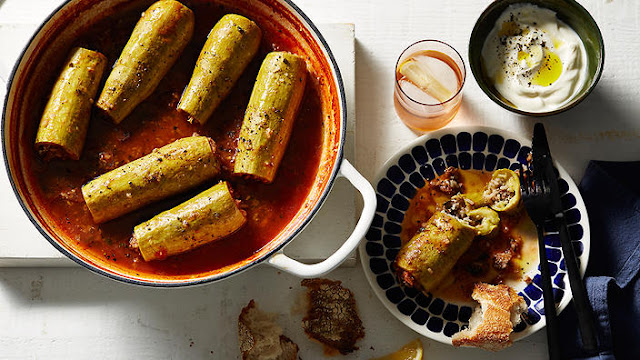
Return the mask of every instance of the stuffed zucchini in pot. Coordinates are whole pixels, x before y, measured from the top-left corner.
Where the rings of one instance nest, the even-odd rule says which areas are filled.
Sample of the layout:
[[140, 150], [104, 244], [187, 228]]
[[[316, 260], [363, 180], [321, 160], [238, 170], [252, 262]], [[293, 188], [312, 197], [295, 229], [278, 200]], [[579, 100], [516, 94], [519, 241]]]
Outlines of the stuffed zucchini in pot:
[[227, 14], [220, 19], [211, 31], [197, 61], [191, 78], [178, 104], [178, 109], [185, 112], [189, 115], [189, 121], [204, 124], [222, 101], [228, 94], [258, 50], [262, 36], [262, 31], [254, 22], [242, 16], [234, 14]]
[[101, 79], [107, 64], [107, 58], [101, 53], [83, 48], [74, 48], [56, 82], [43, 113], [36, 137], [35, 144], [36, 149], [40, 155], [47, 159], [56, 158], [66, 158], [78, 161], [82, 153], [90, 120], [92, 104], [98, 91]]
[[145, 261], [160, 260], [170, 256], [185, 252], [200, 246], [220, 239], [237, 231], [247, 221], [244, 211], [239, 208], [237, 202], [233, 197], [227, 182], [221, 182], [216, 185], [185, 202], [152, 218], [134, 228], [131, 246], [139, 249]]
[[209, 137], [201, 136], [193, 136], [180, 139], [153, 151], [149, 154], [110, 171], [90, 181], [82, 187], [82, 194], [95, 222], [100, 223], [113, 219], [156, 201], [187, 190], [215, 177], [220, 171], [220, 162], [216, 153], [215, 143]]
[[191, 39], [194, 31], [194, 15], [192, 11], [178, 1], [170, 0], [162, 0], [155, 3], [143, 12], [120, 56], [114, 65], [96, 104], [105, 113], [117, 124], [127, 116], [142, 102], [151, 95], [166, 74], [176, 61]]
[[307, 75], [306, 64], [303, 58], [297, 55], [285, 52], [272, 52], [267, 55], [260, 68], [241, 127], [234, 167], [234, 173], [255, 178], [267, 183], [271, 183], [275, 177], [289, 140], [297, 112], [303, 97]]

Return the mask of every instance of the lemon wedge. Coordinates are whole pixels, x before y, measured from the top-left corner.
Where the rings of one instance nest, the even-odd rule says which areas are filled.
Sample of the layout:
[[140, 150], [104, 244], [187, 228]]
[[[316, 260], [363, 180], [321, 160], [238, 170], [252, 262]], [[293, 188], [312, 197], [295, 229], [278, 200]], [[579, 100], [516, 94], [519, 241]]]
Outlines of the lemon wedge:
[[415, 339], [405, 345], [400, 349], [392, 353], [382, 357], [371, 359], [372, 360], [423, 360], [423, 349], [421, 341], [419, 339]]
[[399, 72], [409, 81], [439, 101], [444, 102], [450, 99], [454, 94], [437, 79], [428, 65], [411, 58], [402, 63], [399, 68]]

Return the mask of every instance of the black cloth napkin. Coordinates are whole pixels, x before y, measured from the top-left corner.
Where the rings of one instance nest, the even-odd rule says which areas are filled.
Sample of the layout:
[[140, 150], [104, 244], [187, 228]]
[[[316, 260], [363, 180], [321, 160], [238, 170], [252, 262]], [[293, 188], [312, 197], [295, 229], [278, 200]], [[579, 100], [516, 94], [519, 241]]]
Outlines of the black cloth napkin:
[[640, 359], [640, 166], [640, 161], [632, 162], [613, 162], [591, 161], [579, 186], [589, 216], [591, 249], [585, 279], [585, 284], [598, 326], [599, 354], [588, 354], [583, 351], [574, 307], [572, 302], [560, 316], [563, 353], [563, 358], [572, 359]]

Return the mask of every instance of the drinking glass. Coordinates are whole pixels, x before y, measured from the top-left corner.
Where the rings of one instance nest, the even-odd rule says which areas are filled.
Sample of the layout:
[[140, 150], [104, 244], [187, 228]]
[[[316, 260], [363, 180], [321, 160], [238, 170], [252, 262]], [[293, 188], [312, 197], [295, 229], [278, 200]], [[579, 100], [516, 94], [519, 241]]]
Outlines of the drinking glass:
[[[442, 41], [434, 40], [422, 40], [411, 45], [403, 51], [397, 61], [394, 91], [394, 104], [397, 115], [409, 127], [418, 131], [429, 131], [443, 127], [451, 121], [460, 108], [462, 97], [462, 90], [466, 76], [466, 71], [463, 59], [455, 49]], [[401, 73], [401, 68], [411, 61], [420, 63], [420, 69], [426, 68], [429, 76], [419, 84], [417, 84]], [[443, 89], [447, 91], [432, 92], [434, 81], [437, 89]]]

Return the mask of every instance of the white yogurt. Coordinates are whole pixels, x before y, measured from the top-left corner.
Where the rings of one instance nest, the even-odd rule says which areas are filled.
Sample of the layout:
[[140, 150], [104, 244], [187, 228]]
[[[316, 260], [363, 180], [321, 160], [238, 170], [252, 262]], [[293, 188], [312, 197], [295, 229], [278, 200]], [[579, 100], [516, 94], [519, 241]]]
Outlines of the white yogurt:
[[520, 110], [535, 112], [542, 112], [555, 110], [572, 100], [584, 85], [587, 75], [587, 60], [584, 45], [575, 31], [562, 21], [558, 20], [554, 11], [528, 3], [512, 4], [501, 14], [483, 46], [482, 55], [484, 70], [493, 83], [497, 91]]

